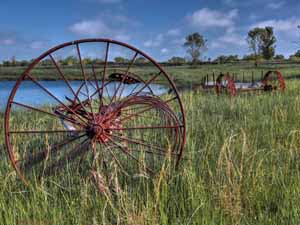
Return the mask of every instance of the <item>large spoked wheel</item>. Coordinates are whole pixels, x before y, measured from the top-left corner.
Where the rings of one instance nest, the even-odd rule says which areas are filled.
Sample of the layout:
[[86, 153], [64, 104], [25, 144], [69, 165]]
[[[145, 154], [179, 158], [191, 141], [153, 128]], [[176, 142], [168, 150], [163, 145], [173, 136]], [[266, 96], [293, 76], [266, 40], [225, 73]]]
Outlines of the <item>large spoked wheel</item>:
[[[176, 164], [181, 160], [186, 138], [185, 118], [182, 104], [176, 87], [164, 70], [150, 57], [134, 47], [117, 41], [106, 39], [84, 39], [63, 44], [49, 50], [36, 59], [26, 70], [16, 83], [9, 98], [5, 115], [5, 137], [8, 153], [13, 166], [22, 180], [26, 183], [32, 178], [41, 178], [55, 174], [59, 177], [66, 175], [62, 171], [68, 170], [72, 172], [79, 168], [83, 171], [96, 167], [108, 173], [112, 172], [126, 176], [145, 175], [155, 175], [167, 161]], [[23, 97], [30, 92], [31, 98]], [[50, 79], [54, 81], [45, 81]]]

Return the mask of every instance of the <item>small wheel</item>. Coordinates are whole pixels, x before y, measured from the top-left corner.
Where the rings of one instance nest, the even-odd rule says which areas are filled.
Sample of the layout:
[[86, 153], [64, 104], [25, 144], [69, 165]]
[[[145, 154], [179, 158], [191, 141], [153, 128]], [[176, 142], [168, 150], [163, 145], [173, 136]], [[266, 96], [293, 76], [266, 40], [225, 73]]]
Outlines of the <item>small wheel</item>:
[[262, 86], [263, 84], [264, 91], [268, 91], [277, 90], [284, 91], [286, 87], [285, 81], [283, 75], [278, 71], [268, 71], [265, 75], [262, 81]]
[[232, 77], [228, 74], [225, 75], [221, 73], [218, 77], [217, 76], [215, 88], [217, 95], [220, 95], [225, 89], [231, 96], [235, 96], [236, 94], [236, 90], [235, 83]]
[[[183, 153], [186, 137], [185, 115], [180, 97], [174, 84], [162, 67], [146, 54], [127, 44], [108, 39], [84, 39], [62, 44], [49, 50], [37, 58], [25, 71], [15, 84], [8, 101], [5, 116], [5, 139], [9, 157], [14, 168], [26, 184], [31, 177], [46, 177], [60, 172], [66, 168], [92, 168], [96, 165], [110, 173], [115, 171], [126, 176], [133, 176], [143, 174], [155, 175], [168, 159], [178, 165]], [[33, 97], [40, 96], [37, 101], [23, 98], [24, 93], [30, 89]], [[114, 63], [116, 56], [124, 59], [122, 63]], [[54, 81], [44, 81], [49, 78]]]

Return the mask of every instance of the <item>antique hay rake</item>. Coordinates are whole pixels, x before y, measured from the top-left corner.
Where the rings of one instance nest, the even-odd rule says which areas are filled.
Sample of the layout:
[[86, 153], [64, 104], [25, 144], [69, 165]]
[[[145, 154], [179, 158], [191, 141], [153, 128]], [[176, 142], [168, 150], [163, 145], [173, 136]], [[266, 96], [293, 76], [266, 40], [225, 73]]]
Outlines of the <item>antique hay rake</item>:
[[[179, 94], [173, 82], [161, 66], [153, 59], [143, 52], [127, 44], [109, 39], [83, 39], [61, 44], [49, 50], [34, 60], [17, 81], [9, 97], [5, 114], [5, 140], [10, 160], [19, 177], [26, 183], [33, 177], [43, 178], [61, 172], [66, 167], [75, 169], [82, 168], [105, 170], [108, 174], [115, 172], [120, 175], [129, 176], [140, 174], [155, 175], [161, 168], [168, 158], [177, 165], [182, 157], [186, 139], [185, 113]], [[39, 89], [41, 100], [48, 99], [51, 105], [38, 104], [29, 104], [20, 97], [23, 88], [30, 83]], [[61, 81], [64, 85], [63, 96], [59, 96], [43, 83], [43, 74], [48, 73], [48, 78]], [[115, 57], [120, 55], [127, 60], [120, 65], [113, 62]], [[154, 90], [158, 84], [163, 84], [166, 91], [162, 93]], [[78, 80], [76, 86], [73, 82], [74, 79]]]
[[283, 75], [278, 71], [268, 71], [262, 78], [260, 81], [254, 81], [253, 74], [252, 75], [252, 82], [245, 82], [243, 77], [243, 81], [238, 81], [235, 76], [232, 76], [228, 73], [225, 74], [221, 72], [215, 80], [213, 74], [212, 79], [213, 80], [209, 80], [209, 75], [206, 76], [202, 83], [202, 87], [204, 90], [215, 89], [216, 94], [219, 95], [223, 93], [227, 93], [235, 97], [237, 93], [242, 92], [246, 92], [269, 91], [274, 91], [278, 90], [283, 92], [286, 88], [286, 84]]

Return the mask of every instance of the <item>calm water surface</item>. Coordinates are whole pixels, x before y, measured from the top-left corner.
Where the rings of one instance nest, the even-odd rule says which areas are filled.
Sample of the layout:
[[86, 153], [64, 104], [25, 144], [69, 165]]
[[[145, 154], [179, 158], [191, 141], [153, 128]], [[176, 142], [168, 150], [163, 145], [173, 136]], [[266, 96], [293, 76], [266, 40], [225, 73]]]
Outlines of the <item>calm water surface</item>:
[[[33, 106], [38, 106], [48, 104], [57, 104], [56, 100], [51, 97], [39, 87], [34, 83], [30, 81], [24, 81], [17, 92], [14, 101]], [[60, 100], [65, 102], [67, 96], [71, 98], [74, 96], [64, 81], [59, 80], [57, 81], [40, 81], [41, 84], [46, 88]], [[0, 108], [1, 110], [5, 109], [7, 102], [8, 98], [15, 83], [15, 81], [0, 81]], [[122, 96], [126, 96], [132, 92], [133, 90], [136, 91], [143, 87], [143, 84], [132, 84], [128, 85], [124, 85], [124, 89], [121, 87], [123, 90]], [[119, 84], [118, 82], [114, 82], [107, 85], [107, 90], [104, 91], [104, 96], [112, 96]], [[161, 85], [151, 84], [150, 87], [155, 95], [160, 95], [166, 92], [166, 89]], [[83, 81], [70, 81], [71, 86], [75, 91], [79, 88]], [[88, 86], [90, 95], [95, 92], [95, 84], [89, 85]], [[79, 98], [84, 99], [86, 94], [86, 89], [83, 85], [82, 93]], [[146, 87], [142, 92], [151, 92]], [[99, 86], [101, 87], [101, 82], [99, 82]]]

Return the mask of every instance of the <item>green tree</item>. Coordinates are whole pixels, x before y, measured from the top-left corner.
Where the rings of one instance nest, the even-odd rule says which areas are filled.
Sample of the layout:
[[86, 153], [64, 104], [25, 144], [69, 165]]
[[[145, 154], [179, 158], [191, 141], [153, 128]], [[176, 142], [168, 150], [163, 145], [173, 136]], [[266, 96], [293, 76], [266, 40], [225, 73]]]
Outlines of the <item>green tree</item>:
[[221, 55], [217, 57], [214, 61], [220, 64], [222, 64], [226, 62], [227, 58], [226, 56], [222, 55]]
[[146, 59], [144, 57], [140, 57], [135, 60], [136, 64], [143, 64], [147, 63]]
[[253, 53], [255, 57], [255, 64], [257, 67], [259, 56], [261, 55], [266, 59], [268, 60], [274, 57], [275, 53], [275, 48], [276, 38], [274, 34], [273, 27], [269, 27], [261, 28], [256, 27], [249, 31], [248, 34], [247, 41], [250, 49]]
[[300, 50], [299, 50], [293, 55], [300, 58]]
[[68, 56], [67, 58], [60, 60], [60, 63], [63, 65], [71, 66], [76, 64], [78, 63], [78, 59], [74, 56]]
[[181, 65], [186, 63], [186, 59], [181, 57], [177, 57], [175, 56], [168, 60], [169, 63], [177, 65]]
[[115, 57], [114, 60], [116, 63], [125, 63], [129, 62], [129, 60], [125, 58], [118, 56], [120, 57]]
[[276, 60], [284, 60], [285, 59], [284, 55], [280, 54], [278, 55], [277, 55], [273, 58]]
[[247, 41], [249, 46], [249, 49], [253, 51], [254, 58], [255, 62], [255, 66], [258, 66], [258, 58], [261, 53], [262, 39], [261, 41], [260, 34], [260, 28], [255, 28], [251, 30], [248, 33]]
[[192, 62], [193, 64], [199, 61], [199, 59], [203, 53], [203, 52], [207, 50], [207, 49], [206, 45], [207, 41], [203, 36], [196, 32], [196, 33], [191, 34], [186, 37], [186, 40], [183, 46], [187, 48], [187, 53], [191, 56]]
[[276, 41], [277, 41], [275, 36], [274, 33], [273, 27], [265, 27], [261, 32], [261, 36], [262, 42], [263, 44], [261, 48], [262, 52], [263, 55], [266, 60], [269, 60], [273, 58], [275, 54], [275, 45]]

